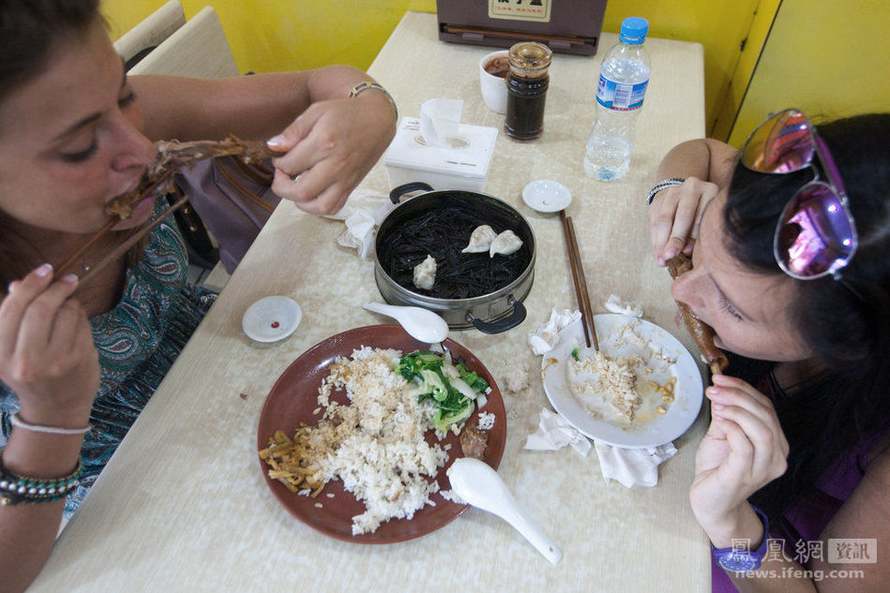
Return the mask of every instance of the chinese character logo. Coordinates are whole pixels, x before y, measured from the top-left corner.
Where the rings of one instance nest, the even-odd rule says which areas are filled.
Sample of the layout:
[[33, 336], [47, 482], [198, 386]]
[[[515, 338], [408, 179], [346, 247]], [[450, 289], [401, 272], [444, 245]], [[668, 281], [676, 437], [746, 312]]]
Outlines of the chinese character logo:
[[836, 564], [872, 564], [877, 563], [877, 540], [873, 538], [830, 538], [828, 541], [828, 562]]

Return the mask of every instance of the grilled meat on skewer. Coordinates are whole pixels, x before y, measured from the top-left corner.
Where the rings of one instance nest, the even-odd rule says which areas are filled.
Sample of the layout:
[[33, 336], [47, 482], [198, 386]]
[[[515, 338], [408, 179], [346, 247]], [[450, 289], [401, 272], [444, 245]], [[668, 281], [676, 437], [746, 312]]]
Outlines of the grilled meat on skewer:
[[[729, 361], [725, 354], [714, 345], [714, 330], [699, 320], [685, 304], [677, 303], [687, 329], [698, 347], [704, 360], [714, 374], [721, 374], [729, 365]], [[681, 253], [667, 261], [667, 267], [672, 277], [676, 278], [693, 268], [691, 259]]]

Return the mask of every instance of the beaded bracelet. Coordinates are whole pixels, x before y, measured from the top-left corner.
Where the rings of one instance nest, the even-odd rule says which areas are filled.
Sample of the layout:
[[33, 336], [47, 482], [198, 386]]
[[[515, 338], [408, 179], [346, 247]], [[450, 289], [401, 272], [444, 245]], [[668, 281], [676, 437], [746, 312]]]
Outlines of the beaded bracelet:
[[685, 178], [679, 178], [673, 177], [661, 181], [657, 183], [652, 187], [647, 195], [647, 204], [651, 205], [657, 193], [667, 188], [681, 185], [685, 182]]
[[67, 476], [47, 480], [22, 476], [9, 472], [3, 465], [0, 458], [0, 506], [16, 505], [22, 503], [35, 503], [50, 502], [64, 498], [79, 486], [82, 469], [79, 461], [74, 471]]

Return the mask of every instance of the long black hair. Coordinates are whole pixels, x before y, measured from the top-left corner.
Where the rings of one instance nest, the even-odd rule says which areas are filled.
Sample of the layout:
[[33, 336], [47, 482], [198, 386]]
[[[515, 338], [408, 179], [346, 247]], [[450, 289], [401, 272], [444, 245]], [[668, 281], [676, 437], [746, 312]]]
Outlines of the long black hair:
[[[786, 312], [824, 370], [800, 384], [774, 394], [777, 413], [790, 445], [787, 473], [758, 491], [752, 500], [767, 512], [774, 524], [780, 524], [785, 509], [812, 491], [821, 475], [842, 456], [849, 454], [854, 447], [890, 428], [890, 284], [890, 114], [872, 114], [847, 118], [816, 126], [819, 134], [827, 143], [844, 180], [859, 235], [859, 247], [850, 265], [842, 270], [842, 282], [829, 277], [807, 281], [795, 281], [795, 297]], [[811, 169], [788, 175], [768, 175], [751, 172], [739, 164], [734, 171], [724, 218], [731, 253], [747, 268], [763, 274], [783, 274], [773, 258], [773, 236], [781, 211], [796, 191], [814, 176]], [[772, 365], [742, 360], [737, 367], [751, 383], [762, 381]]]

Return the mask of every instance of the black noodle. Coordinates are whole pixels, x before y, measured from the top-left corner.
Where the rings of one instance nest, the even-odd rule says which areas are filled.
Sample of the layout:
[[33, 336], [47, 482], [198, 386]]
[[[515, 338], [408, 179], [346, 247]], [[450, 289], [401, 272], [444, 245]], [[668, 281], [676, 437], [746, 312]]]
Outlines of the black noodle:
[[[530, 261], [530, 249], [525, 241], [519, 251], [506, 256], [500, 255], [491, 258], [488, 253], [460, 253], [468, 244], [472, 230], [483, 224], [489, 224], [497, 234], [509, 228], [522, 237], [519, 228], [510, 228], [493, 220], [485, 220], [478, 214], [459, 207], [450, 206], [430, 210], [393, 227], [387, 234], [378, 254], [382, 266], [396, 283], [414, 292], [438, 298], [459, 299], [475, 297], [495, 292], [518, 278]], [[429, 291], [415, 287], [413, 280], [413, 269], [428, 256], [432, 255], [438, 264], [433, 289]]]

